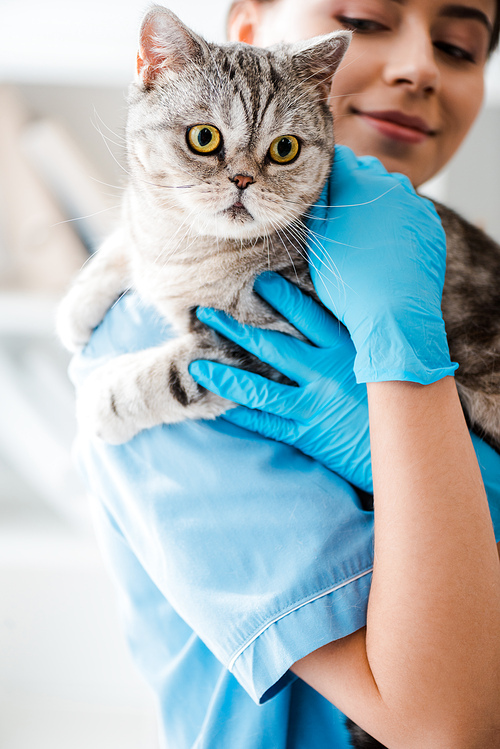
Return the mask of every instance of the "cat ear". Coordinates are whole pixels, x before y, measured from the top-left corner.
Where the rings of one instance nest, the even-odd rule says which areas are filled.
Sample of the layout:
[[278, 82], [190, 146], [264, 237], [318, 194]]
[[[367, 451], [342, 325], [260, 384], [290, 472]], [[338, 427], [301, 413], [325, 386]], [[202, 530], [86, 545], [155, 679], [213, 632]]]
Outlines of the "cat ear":
[[325, 95], [329, 93], [333, 77], [348, 48], [352, 38], [352, 32], [345, 30], [317, 37], [294, 44], [291, 51], [293, 68], [300, 78], [308, 82], [314, 87], [318, 87]]
[[146, 88], [150, 87], [161, 72], [178, 73], [192, 60], [203, 56], [205, 45], [204, 41], [183, 24], [175, 14], [163, 6], [153, 5], [143, 20], [140, 31], [140, 44], [137, 59], [137, 73], [140, 81]]

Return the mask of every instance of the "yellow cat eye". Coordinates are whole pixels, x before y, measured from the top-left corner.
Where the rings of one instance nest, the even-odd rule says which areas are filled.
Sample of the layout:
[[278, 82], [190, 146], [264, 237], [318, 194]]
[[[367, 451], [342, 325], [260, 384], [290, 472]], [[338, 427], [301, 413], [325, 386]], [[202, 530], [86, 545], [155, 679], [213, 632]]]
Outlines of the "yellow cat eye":
[[292, 162], [298, 155], [300, 150], [300, 144], [297, 138], [291, 135], [284, 135], [274, 139], [271, 144], [269, 150], [269, 155], [272, 161], [279, 164], [284, 164]]
[[187, 136], [188, 145], [196, 152], [202, 154], [212, 154], [219, 148], [222, 138], [219, 130], [214, 126], [207, 124], [194, 125], [188, 129]]

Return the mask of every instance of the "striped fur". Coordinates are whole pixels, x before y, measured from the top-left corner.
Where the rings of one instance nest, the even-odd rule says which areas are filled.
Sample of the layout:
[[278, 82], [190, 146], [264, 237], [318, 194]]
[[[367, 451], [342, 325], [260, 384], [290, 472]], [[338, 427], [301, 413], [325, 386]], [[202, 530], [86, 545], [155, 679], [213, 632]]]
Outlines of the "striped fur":
[[[314, 294], [308, 271], [303, 214], [317, 199], [331, 167], [334, 146], [332, 117], [327, 103], [331, 79], [350, 41], [350, 32], [340, 32], [305, 42], [265, 50], [241, 44], [210, 45], [186, 28], [171, 12], [158, 6], [149, 12], [142, 26], [140, 74], [130, 89], [127, 135], [130, 180], [124, 201], [121, 225], [80, 274], [58, 313], [60, 338], [73, 350], [83, 346], [107, 309], [126, 288], [132, 287], [170, 321], [180, 337], [158, 348], [114, 359], [88, 380], [79, 398], [80, 420], [92, 431], [113, 444], [126, 441], [143, 428], [190, 418], [215, 418], [233, 405], [197, 386], [188, 373], [188, 364], [195, 358], [213, 358], [283, 380], [280, 374], [200, 324], [192, 311], [199, 305], [221, 308], [242, 322], [296, 334], [295, 330], [252, 291], [255, 276], [266, 269], [276, 270]], [[192, 153], [185, 138], [188, 127], [205, 122], [219, 128], [224, 144], [217, 154], [209, 156]], [[291, 164], [273, 164], [268, 154], [272, 140], [286, 134], [297, 136], [301, 144], [300, 156]], [[245, 190], [239, 190], [232, 178], [239, 174], [253, 176], [254, 182]], [[246, 210], [234, 210], [234, 202], [243, 202]]]

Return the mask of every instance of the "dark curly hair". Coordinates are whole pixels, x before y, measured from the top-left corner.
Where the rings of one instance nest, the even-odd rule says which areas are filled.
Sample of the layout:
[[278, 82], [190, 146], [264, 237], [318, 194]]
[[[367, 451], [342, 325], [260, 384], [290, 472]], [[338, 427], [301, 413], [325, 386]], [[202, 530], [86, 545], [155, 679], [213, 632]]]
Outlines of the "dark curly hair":
[[[500, 31], [500, 0], [496, 0], [496, 14], [494, 22], [488, 51], [489, 55], [496, 49], [499, 43]], [[246, 1], [244, 0], [233, 0], [228, 13], [228, 19], [234, 8], [239, 4]], [[263, 3], [269, 3], [277, 1], [275, 0], [256, 0], [256, 2]]]

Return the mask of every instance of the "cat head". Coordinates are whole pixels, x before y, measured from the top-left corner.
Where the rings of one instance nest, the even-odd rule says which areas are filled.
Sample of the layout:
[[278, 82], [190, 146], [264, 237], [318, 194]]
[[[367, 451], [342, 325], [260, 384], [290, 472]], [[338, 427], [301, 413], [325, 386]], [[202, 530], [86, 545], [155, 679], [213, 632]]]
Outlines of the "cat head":
[[144, 19], [141, 28], [136, 80], [131, 86], [127, 133], [129, 162], [134, 190], [159, 211], [174, 214], [192, 232], [213, 237], [248, 239], [267, 235], [291, 223], [315, 201], [327, 176], [333, 155], [333, 129], [328, 99], [332, 78], [349, 44], [350, 32], [339, 32], [293, 44], [281, 44], [267, 50], [237, 43], [217, 45], [207, 42], [184, 25], [172, 12], [161, 6], [153, 6]]

